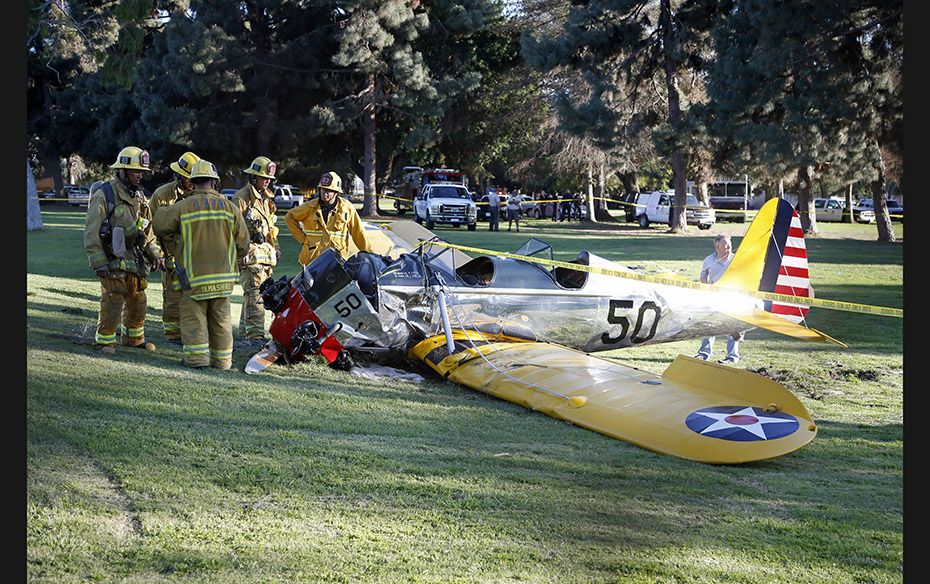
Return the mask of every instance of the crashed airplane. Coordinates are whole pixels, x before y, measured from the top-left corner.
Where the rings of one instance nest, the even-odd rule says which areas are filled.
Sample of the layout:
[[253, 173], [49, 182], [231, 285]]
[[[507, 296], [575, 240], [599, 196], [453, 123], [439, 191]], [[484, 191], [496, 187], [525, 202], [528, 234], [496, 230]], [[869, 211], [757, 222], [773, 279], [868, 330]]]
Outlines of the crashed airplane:
[[367, 227], [376, 253], [360, 252], [345, 262], [330, 249], [295, 276], [265, 281], [260, 289], [266, 308], [276, 314], [270, 329], [272, 339], [247, 363], [246, 373], [257, 373], [275, 362], [293, 363], [319, 353], [335, 368], [349, 369], [355, 361], [391, 363], [420, 360], [447, 379], [595, 431], [661, 453], [712, 464], [736, 464], [780, 456], [804, 446], [816, 436], [816, 426], [804, 405], [782, 385], [754, 373], [680, 355], [660, 376], [589, 354], [618, 348], [727, 334], [759, 327], [806, 340], [839, 342], [802, 324], [808, 309], [801, 305], [754, 298], [745, 292], [760, 291], [798, 297], [811, 296], [803, 237], [797, 213], [785, 200], [773, 199], [758, 212], [731, 263], [713, 289], [637, 280], [630, 269], [585, 251], [569, 263], [552, 261], [551, 246], [532, 238], [513, 254], [471, 256], [437, 238], [433, 233], [409, 221]]

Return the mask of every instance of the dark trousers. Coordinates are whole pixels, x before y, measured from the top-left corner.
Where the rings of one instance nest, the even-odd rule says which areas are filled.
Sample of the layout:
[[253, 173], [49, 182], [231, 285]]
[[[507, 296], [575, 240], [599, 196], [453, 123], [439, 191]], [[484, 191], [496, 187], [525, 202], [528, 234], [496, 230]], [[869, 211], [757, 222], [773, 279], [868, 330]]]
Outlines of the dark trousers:
[[490, 206], [488, 210], [489, 214], [489, 230], [496, 231], [500, 230], [499, 229], [500, 211], [499, 207]]

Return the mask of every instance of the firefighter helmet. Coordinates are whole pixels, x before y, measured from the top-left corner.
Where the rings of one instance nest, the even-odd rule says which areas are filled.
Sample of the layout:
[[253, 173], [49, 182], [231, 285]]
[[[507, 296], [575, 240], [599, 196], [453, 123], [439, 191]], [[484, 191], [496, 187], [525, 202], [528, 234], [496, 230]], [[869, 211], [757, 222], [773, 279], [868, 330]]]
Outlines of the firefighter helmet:
[[170, 168], [176, 173], [185, 178], [191, 178], [191, 171], [194, 165], [198, 161], [202, 159], [193, 152], [186, 152], [175, 162], [170, 163]]
[[323, 174], [319, 182], [318, 188], [327, 189], [341, 194], [343, 193], [342, 186], [342, 178], [336, 173], [332, 171]]
[[219, 177], [215, 165], [212, 163], [203, 159], [201, 159], [193, 164], [190, 175], [190, 179], [209, 178], [219, 180]]
[[127, 146], [120, 151], [114, 164], [110, 165], [110, 168], [117, 169], [125, 169], [146, 171], [150, 170], [149, 166], [150, 160], [148, 152], [137, 147], [133, 146]]
[[259, 156], [253, 160], [249, 168], [245, 168], [243, 172], [259, 176], [263, 178], [274, 179], [277, 165], [268, 158], [264, 156]]

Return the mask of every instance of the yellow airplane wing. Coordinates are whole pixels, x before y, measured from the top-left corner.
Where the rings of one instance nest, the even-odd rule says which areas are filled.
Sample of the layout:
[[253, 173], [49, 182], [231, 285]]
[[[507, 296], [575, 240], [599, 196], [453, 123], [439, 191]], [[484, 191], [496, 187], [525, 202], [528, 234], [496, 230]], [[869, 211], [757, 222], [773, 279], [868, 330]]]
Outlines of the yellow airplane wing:
[[784, 386], [757, 374], [680, 355], [661, 376], [549, 343], [527, 342], [473, 332], [454, 331], [455, 352], [449, 356], [445, 336], [432, 337], [419, 343], [410, 352], [449, 380], [656, 452], [711, 464], [736, 464], [772, 458], [792, 452], [810, 442], [816, 434], [816, 426], [804, 405]]

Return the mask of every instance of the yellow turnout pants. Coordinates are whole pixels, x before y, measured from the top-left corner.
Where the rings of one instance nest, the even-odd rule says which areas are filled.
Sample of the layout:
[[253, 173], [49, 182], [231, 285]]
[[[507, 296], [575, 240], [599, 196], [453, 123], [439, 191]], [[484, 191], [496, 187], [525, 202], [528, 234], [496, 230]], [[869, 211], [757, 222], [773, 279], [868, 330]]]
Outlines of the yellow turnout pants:
[[169, 339], [181, 339], [180, 324], [180, 302], [181, 294], [180, 290], [173, 289], [173, 285], [177, 282], [177, 275], [173, 270], [162, 272], [163, 296], [163, 308], [162, 313], [163, 329], [165, 337]]
[[180, 326], [183, 343], [184, 364], [190, 367], [204, 367], [208, 365], [221, 369], [231, 369], [233, 346], [233, 339], [231, 325], [229, 296], [198, 301], [191, 298], [187, 292], [182, 292], [180, 304]]
[[259, 292], [259, 286], [266, 279], [272, 276], [273, 267], [265, 265], [254, 265], [240, 270], [240, 284], [243, 290], [243, 302], [239, 325], [239, 337], [245, 339], [265, 339], [265, 308]]
[[95, 342], [100, 345], [116, 345], [117, 328], [123, 336], [123, 344], [134, 346], [143, 344], [145, 340], [144, 333], [144, 324], [147, 308], [147, 300], [145, 290], [147, 286], [146, 280], [130, 272], [119, 272], [120, 277], [101, 278], [101, 297], [95, 338]]

